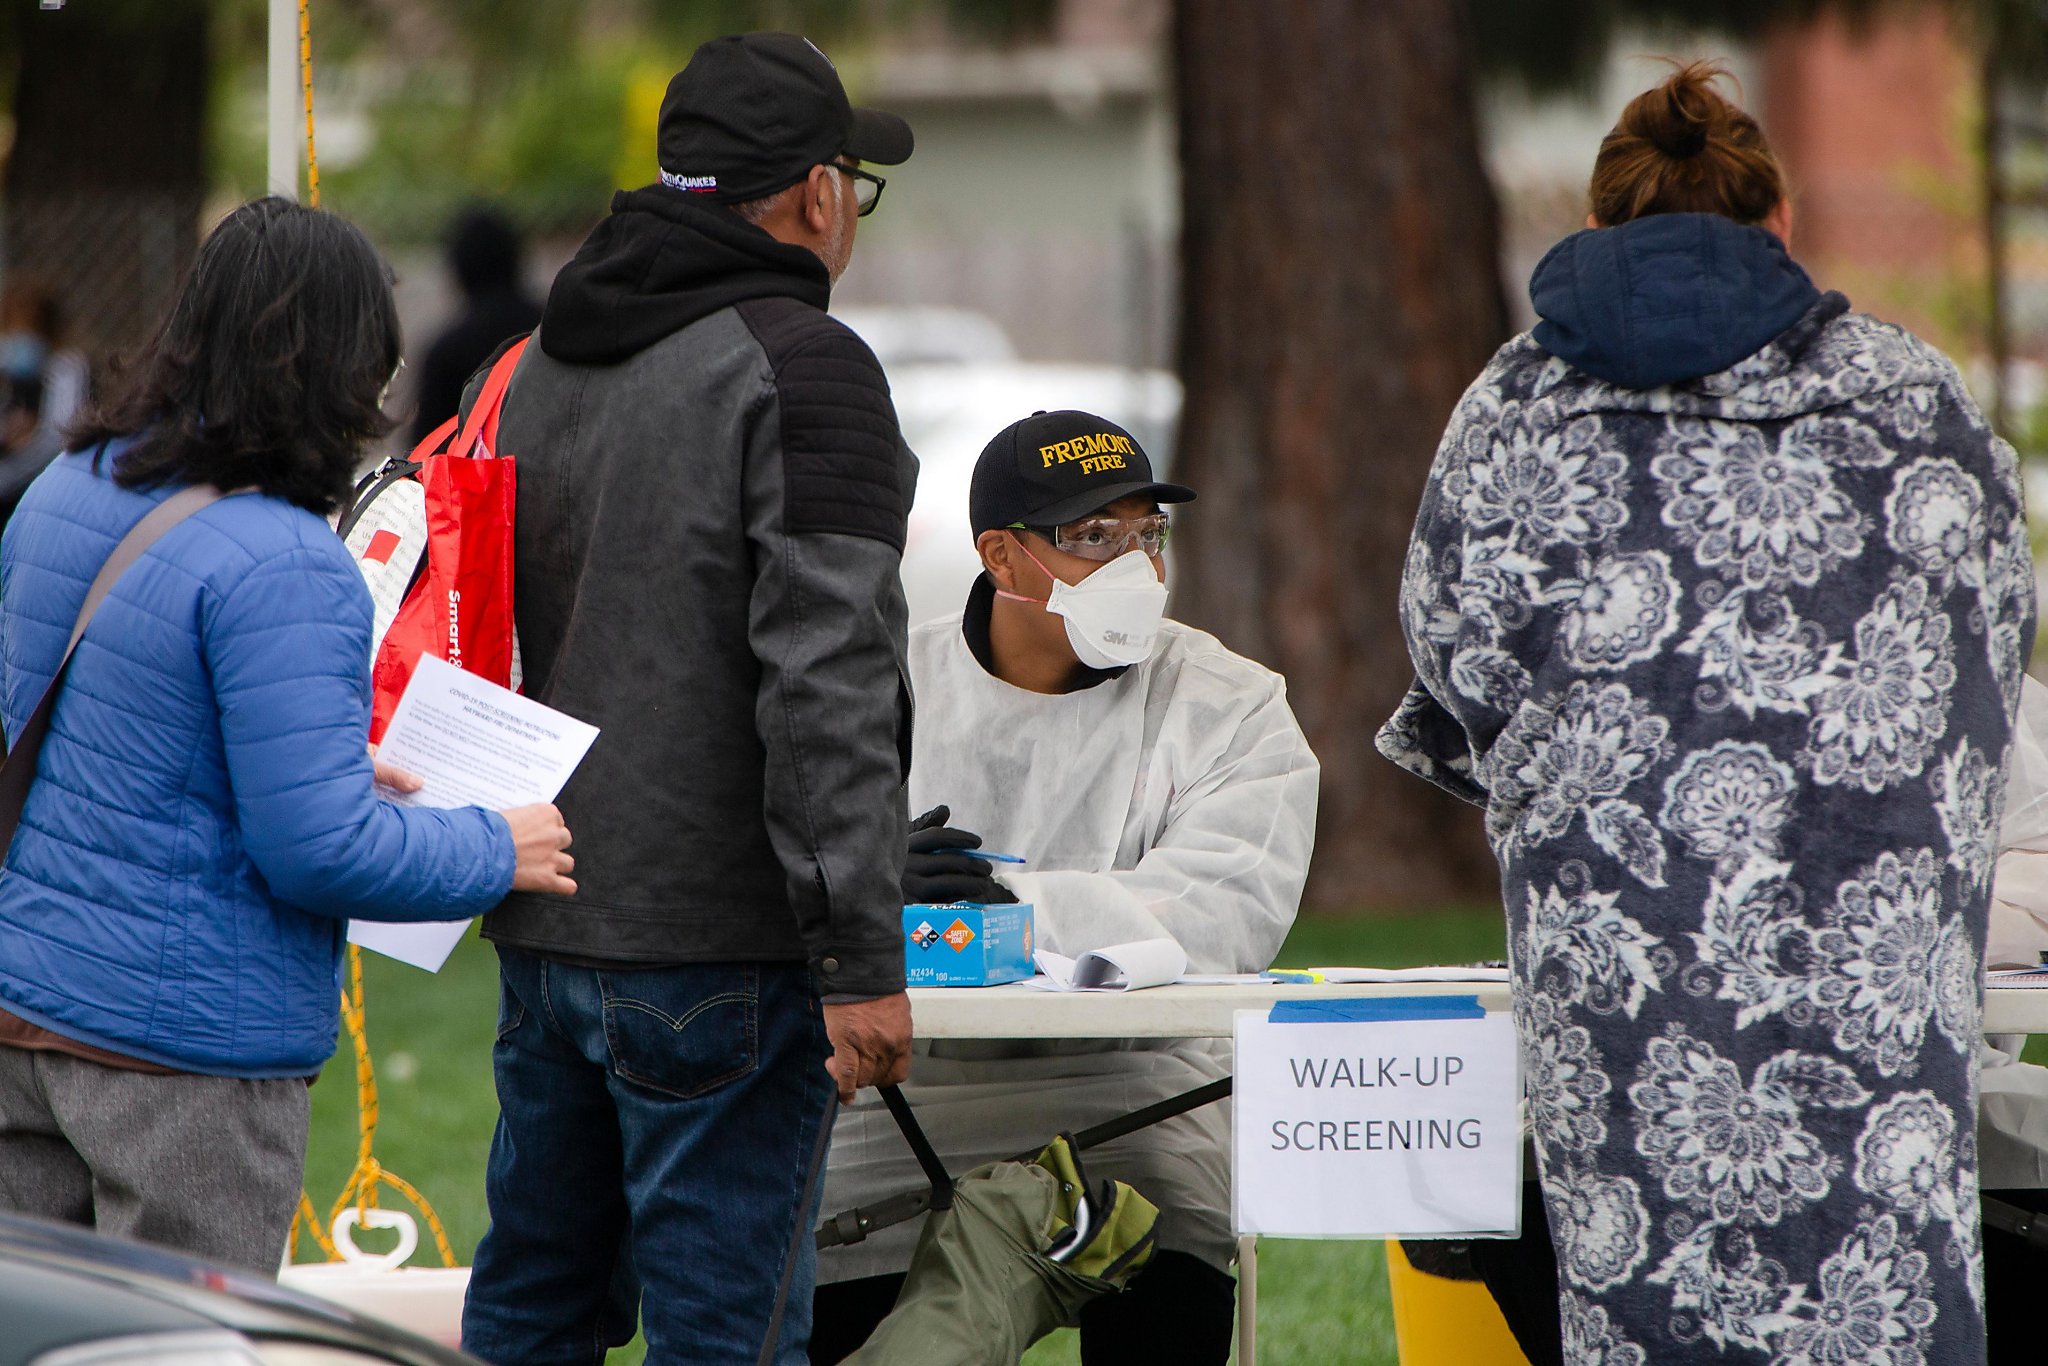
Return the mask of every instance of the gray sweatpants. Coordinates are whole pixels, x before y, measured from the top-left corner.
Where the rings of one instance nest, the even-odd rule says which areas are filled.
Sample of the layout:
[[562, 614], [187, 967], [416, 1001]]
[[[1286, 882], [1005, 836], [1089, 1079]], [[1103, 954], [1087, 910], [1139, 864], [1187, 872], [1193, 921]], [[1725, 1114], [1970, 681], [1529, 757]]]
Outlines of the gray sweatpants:
[[158, 1075], [114, 1068], [65, 1054], [0, 1046], [0, 1209], [88, 1226], [104, 1234], [169, 1247], [210, 1261], [274, 1275], [280, 1265], [302, 1182], [309, 1118], [308, 1088], [301, 1078], [253, 1081], [193, 1075]]

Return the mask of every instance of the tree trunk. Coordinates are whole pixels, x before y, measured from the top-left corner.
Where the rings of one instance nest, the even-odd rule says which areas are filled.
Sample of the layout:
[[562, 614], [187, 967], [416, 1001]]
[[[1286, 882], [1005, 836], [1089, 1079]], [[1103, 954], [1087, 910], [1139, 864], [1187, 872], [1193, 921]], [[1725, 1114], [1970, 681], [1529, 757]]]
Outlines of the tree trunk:
[[1176, 470], [1203, 495], [1188, 511], [1174, 571], [1186, 617], [1287, 676], [1292, 704], [1323, 766], [1318, 844], [1307, 900], [1318, 907], [1424, 905], [1497, 896], [1497, 876], [1475, 812], [1381, 759], [1371, 741], [1412, 680], [1396, 607], [1405, 548], [1433, 452], [1455, 402], [1508, 332], [1498, 268], [1497, 209], [1481, 159], [1466, 33], [1458, 0], [1290, 0], [1274, 4], [1180, 0], [1175, 27], [1184, 201], [1181, 372], [1187, 390]]
[[96, 361], [149, 340], [194, 253], [205, 191], [206, 102], [209, 82], [207, 13], [203, 0], [74, 0], [63, 10], [41, 11], [35, 0], [13, 0], [10, 9], [20, 63], [13, 103], [15, 133], [5, 172], [5, 263], [9, 286], [30, 284], [54, 298], [69, 343]]
[[1987, 278], [1986, 340], [1991, 380], [1990, 417], [1994, 430], [2004, 437], [2011, 432], [2009, 393], [2011, 338], [2006, 302], [2009, 271], [2007, 207], [2010, 196], [2005, 163], [2006, 112], [2003, 97], [2004, 83], [1996, 41], [1986, 43], [1979, 69], [1981, 112], [1980, 146], [1982, 219]]

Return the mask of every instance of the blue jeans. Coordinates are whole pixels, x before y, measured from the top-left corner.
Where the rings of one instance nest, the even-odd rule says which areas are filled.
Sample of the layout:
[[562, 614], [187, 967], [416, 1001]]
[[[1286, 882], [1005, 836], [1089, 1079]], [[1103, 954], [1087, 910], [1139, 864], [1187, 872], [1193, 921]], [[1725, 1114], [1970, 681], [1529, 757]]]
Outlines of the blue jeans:
[[[753, 1362], [759, 1353], [792, 1232], [815, 1222], [815, 1207], [799, 1209], [809, 1160], [831, 1087], [821, 1006], [805, 965], [777, 963], [711, 963], [638, 970], [594, 970], [500, 948], [501, 996], [494, 1069], [501, 1110], [486, 1172], [491, 1225], [478, 1249], [462, 1325], [465, 1350], [498, 1366], [602, 1362], [607, 1348], [630, 1340], [637, 1309], [651, 1364]], [[812, 1240], [802, 1237], [777, 1362], [804, 1362], [815, 1268]]]

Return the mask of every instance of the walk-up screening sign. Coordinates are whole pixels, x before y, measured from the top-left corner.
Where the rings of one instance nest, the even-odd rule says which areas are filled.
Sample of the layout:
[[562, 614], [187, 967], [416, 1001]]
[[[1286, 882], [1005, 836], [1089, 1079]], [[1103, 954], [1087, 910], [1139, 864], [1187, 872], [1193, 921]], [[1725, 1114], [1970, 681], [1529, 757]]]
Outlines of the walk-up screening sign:
[[1269, 1012], [1237, 1012], [1232, 1163], [1234, 1222], [1240, 1235], [1356, 1238], [1513, 1236], [1519, 1232], [1521, 1153], [1519, 1066], [1512, 1017], [1484, 1012], [1473, 996], [1417, 996], [1395, 998], [1281, 1002]]

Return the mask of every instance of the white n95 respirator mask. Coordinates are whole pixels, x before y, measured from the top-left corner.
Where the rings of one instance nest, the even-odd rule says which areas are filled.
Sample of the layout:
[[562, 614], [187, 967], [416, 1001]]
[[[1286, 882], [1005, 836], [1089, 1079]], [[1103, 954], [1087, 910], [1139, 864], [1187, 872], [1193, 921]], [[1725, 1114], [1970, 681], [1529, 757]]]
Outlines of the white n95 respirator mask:
[[1154, 651], [1169, 592], [1159, 578], [1150, 558], [1139, 549], [1130, 550], [1073, 585], [1057, 578], [1019, 539], [1016, 544], [1055, 581], [1048, 598], [1042, 600], [1002, 591], [999, 596], [1042, 605], [1046, 611], [1062, 617], [1069, 642], [1082, 664], [1098, 669], [1124, 668], [1145, 662]]

